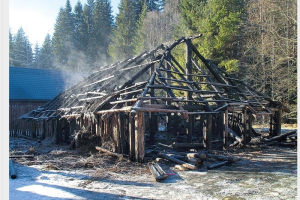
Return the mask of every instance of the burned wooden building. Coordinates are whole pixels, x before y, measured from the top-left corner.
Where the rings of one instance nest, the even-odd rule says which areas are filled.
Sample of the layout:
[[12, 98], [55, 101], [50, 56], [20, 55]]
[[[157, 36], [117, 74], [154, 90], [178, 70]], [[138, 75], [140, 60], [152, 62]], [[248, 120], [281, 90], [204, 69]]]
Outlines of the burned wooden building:
[[[165, 136], [163, 143], [180, 145], [197, 143], [203, 148], [209, 149], [213, 147], [213, 141], [221, 141], [224, 148], [228, 148], [230, 138], [235, 138], [236, 142], [246, 144], [251, 138], [253, 133], [252, 123], [256, 116], [263, 115], [270, 119], [270, 135], [280, 135], [282, 109], [280, 104], [274, 102], [267, 96], [255, 90], [242, 81], [230, 75], [209, 60], [203, 57], [193, 43], [195, 39], [200, 38], [202, 34], [191, 37], [183, 37], [170, 44], [163, 44], [151, 51], [147, 51], [136, 56], [101, 68], [80, 82], [57, 96], [52, 100], [23, 116], [22, 119], [33, 123], [38, 122], [42, 124], [42, 138], [54, 136], [58, 144], [65, 140], [69, 140], [71, 135], [78, 134], [94, 137], [101, 145], [109, 141], [114, 145], [113, 151], [129, 155], [131, 159], [140, 162], [144, 161], [146, 143], [152, 144], [156, 143], [156, 134], [161, 133]], [[33, 125], [32, 136], [36, 137], [35, 130]], [[179, 56], [186, 61], [179, 60]], [[178, 56], [179, 52], [185, 53]], [[163, 128], [158, 130], [159, 125]]]

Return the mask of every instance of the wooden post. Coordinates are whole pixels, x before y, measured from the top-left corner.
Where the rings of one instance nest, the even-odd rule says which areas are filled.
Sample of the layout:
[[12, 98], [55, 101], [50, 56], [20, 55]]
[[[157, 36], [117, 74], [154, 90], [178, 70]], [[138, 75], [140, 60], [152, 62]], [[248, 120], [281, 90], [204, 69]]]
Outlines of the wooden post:
[[171, 128], [172, 126], [171, 113], [167, 113], [167, 144], [171, 144], [172, 143], [173, 133]]
[[[191, 40], [189, 39], [187, 40], [186, 41], [186, 74], [192, 74], [192, 47]], [[187, 142], [192, 142], [192, 136], [194, 129], [194, 115], [190, 115], [192, 116], [189, 116], [187, 130]], [[192, 96], [193, 94], [193, 93], [189, 91], [186, 95], [187, 100], [193, 100]], [[187, 78], [188, 81], [193, 81], [191, 75], [188, 75]], [[187, 103], [190, 105], [191, 105], [191, 102]]]
[[152, 144], [154, 144], [154, 140], [155, 134], [157, 130], [156, 131], [157, 126], [157, 122], [156, 124], [157, 119], [154, 112], [149, 112], [149, 118], [150, 122], [149, 129], [150, 135], [150, 139], [149, 143]]
[[64, 128], [65, 138], [64, 138], [67, 142], [69, 140], [70, 130], [70, 124], [65, 118], [64, 123], [65, 130]]
[[242, 129], [243, 143], [246, 144], [247, 144], [247, 113], [246, 108], [244, 111], [243, 109], [242, 118], [242, 123], [243, 131]]
[[45, 122], [46, 124], [45, 120], [43, 120], [42, 125], [42, 139], [43, 141], [46, 137], [46, 126]]
[[60, 144], [62, 139], [62, 123], [58, 118], [56, 121], [57, 125], [56, 123], [56, 144]]
[[135, 123], [134, 118], [129, 112], [128, 116], [129, 124], [129, 152], [130, 160], [134, 161], [135, 159]]
[[125, 136], [126, 128], [125, 130], [126, 124], [126, 115], [124, 113], [120, 113], [119, 116], [119, 121], [120, 137], [120, 142], [121, 152], [119, 153], [125, 154], [127, 153], [126, 144]]
[[[165, 143], [170, 144], [172, 143], [173, 132], [172, 134], [171, 130], [172, 123], [171, 117], [171, 113], [167, 113], [167, 118], [166, 116], [167, 122], [167, 142]], [[169, 85], [171, 85], [172, 84], [171, 80], [168, 80], [171, 78], [171, 74], [170, 72], [171, 68], [170, 63], [167, 63], [166, 65], [166, 69], [168, 70], [166, 74], [167, 81], [165, 82]], [[169, 100], [167, 100], [166, 103], [166, 105], [171, 105], [171, 101]], [[168, 97], [168, 96], [169, 95], [165, 96]]]
[[100, 127], [99, 130], [100, 132], [99, 133], [100, 137], [103, 137], [105, 132], [105, 124], [104, 119], [103, 121], [100, 115], [99, 118], [99, 123]]
[[[154, 144], [154, 139], [156, 131], [157, 132], [156, 128], [157, 130], [157, 123], [156, 125], [157, 119], [154, 112], [149, 112], [149, 118], [150, 122], [149, 129], [150, 139], [149, 143], [152, 144]], [[153, 97], [154, 97], [154, 88], [150, 88], [150, 96]], [[150, 71], [151, 74], [155, 73], [154, 65], [152, 65]], [[154, 104], [154, 99], [151, 99], [150, 102], [150, 104]]]
[[187, 118], [187, 126], [186, 130], [187, 134], [187, 142], [190, 142], [188, 143], [192, 142], [192, 138], [194, 129], [194, 123], [195, 125], [194, 120], [194, 115], [190, 115], [189, 118], [188, 120]]
[[114, 141], [116, 145], [116, 149], [117, 153], [120, 153], [121, 152], [120, 141], [119, 123], [118, 117], [117, 113], [114, 113], [112, 116], [111, 122], [112, 126], [112, 134]]
[[273, 130], [274, 118], [275, 118], [274, 114], [275, 116], [275, 113], [269, 116], [271, 117], [268, 119], [270, 119], [269, 124], [269, 130], [270, 136], [273, 136], [274, 135]]
[[218, 118], [218, 122], [216, 123], [218, 123], [217, 128], [218, 134], [218, 138], [223, 138], [223, 115], [224, 114], [220, 113], [217, 118]]
[[138, 112], [135, 117], [135, 157], [136, 161], [143, 163], [144, 162], [145, 150], [145, 125], [144, 112]]
[[177, 135], [178, 129], [179, 118], [177, 113], [174, 113], [173, 126], [173, 134]]
[[226, 109], [224, 114], [223, 117], [224, 121], [223, 126], [224, 124], [223, 138], [223, 142], [224, 146], [223, 147], [225, 150], [228, 149], [228, 110]]
[[106, 118], [104, 121], [104, 135], [110, 135], [111, 131], [110, 130], [110, 125], [109, 121], [110, 123], [110, 118]]
[[251, 112], [250, 111], [248, 112], [249, 118], [249, 136], [252, 136], [252, 126], [253, 118], [255, 117], [253, 117]]
[[211, 149], [212, 133], [212, 116], [211, 114], [207, 114], [207, 125], [206, 140], [206, 147], [207, 149]]
[[275, 129], [274, 136], [277, 136], [281, 134], [281, 123], [282, 115], [282, 111], [280, 108], [280, 110], [275, 112], [275, 116], [276, 116], [274, 121], [275, 123]]
[[32, 138], [36, 138], [37, 137], [36, 134], [36, 122], [32, 120], [31, 125], [31, 129], [32, 127], [31, 132], [31, 136]]

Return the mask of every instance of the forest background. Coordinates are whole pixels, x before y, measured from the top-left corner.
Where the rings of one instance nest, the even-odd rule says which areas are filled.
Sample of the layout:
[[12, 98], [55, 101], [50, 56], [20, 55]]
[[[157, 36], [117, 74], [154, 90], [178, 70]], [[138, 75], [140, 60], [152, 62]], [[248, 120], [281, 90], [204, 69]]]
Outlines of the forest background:
[[279, 101], [291, 109], [291, 113], [284, 114], [284, 119], [296, 120], [297, 116], [297, 0], [162, 0], [121, 0], [119, 7], [119, 13], [114, 19], [110, 0], [89, 0], [83, 6], [80, 1], [72, 8], [69, 0], [66, 0], [65, 6], [60, 9], [56, 21], [53, 35], [47, 34], [42, 45], [31, 44], [21, 26], [15, 35], [9, 32], [9, 66], [64, 70], [84, 72], [92, 72], [105, 65], [131, 57], [147, 50], [153, 49], [163, 42], [172, 41], [184, 36], [203, 34], [201, 38], [193, 42], [205, 58], [209, 59], [219, 67], [237, 78], [241, 79], [259, 91], [268, 95], [275, 101]]

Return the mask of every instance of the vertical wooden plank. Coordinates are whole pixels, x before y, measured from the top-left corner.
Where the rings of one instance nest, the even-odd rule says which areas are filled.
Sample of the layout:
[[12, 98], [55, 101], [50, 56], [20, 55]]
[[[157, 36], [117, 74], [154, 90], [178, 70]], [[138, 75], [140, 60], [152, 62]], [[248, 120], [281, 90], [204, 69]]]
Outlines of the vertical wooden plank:
[[149, 112], [149, 121], [150, 119], [149, 131], [150, 137], [149, 144], [152, 144], [150, 145], [154, 144], [154, 139], [156, 131], [156, 127], [158, 127], [154, 125], [156, 124], [155, 122], [156, 118], [155, 113], [151, 112]]
[[167, 144], [172, 144], [173, 133], [172, 130], [172, 124], [171, 113], [167, 113]]
[[222, 113], [216, 115], [219, 116], [217, 118], [218, 122], [217, 120], [217, 132], [218, 138], [222, 138], [223, 136], [223, 128], [222, 123], [223, 125], [222, 117]]
[[243, 109], [242, 118], [242, 125], [243, 129], [242, 132], [243, 140], [244, 144], [247, 144], [247, 113], [246, 108], [244, 111]]
[[226, 108], [224, 115], [223, 114], [224, 118], [223, 116], [224, 122], [223, 141], [224, 146], [223, 147], [225, 150], [228, 149], [228, 111]]
[[31, 132], [31, 136], [32, 138], [36, 138], [37, 137], [36, 133], [37, 125], [35, 121], [33, 119], [31, 122], [31, 129], [32, 127]]
[[[192, 47], [191, 40], [189, 39], [187, 40], [186, 41], [186, 73], [188, 74], [192, 74]], [[192, 76], [190, 75], [188, 75], [187, 78], [188, 81], [192, 81]], [[188, 92], [188, 97], [192, 98], [192, 92]]]
[[177, 113], [174, 113], [173, 126], [173, 135], [174, 133], [177, 137], [178, 128], [179, 118]]
[[120, 113], [118, 118], [119, 129], [120, 137], [119, 136], [120, 140], [120, 153], [125, 154], [126, 152], [126, 145], [125, 134], [126, 120], [125, 115], [124, 113]]
[[251, 112], [250, 111], [248, 112], [249, 118], [249, 136], [252, 136], [252, 127], [253, 117]]
[[[187, 40], [186, 41], [186, 74], [192, 74], [192, 47], [191, 40], [189, 39]], [[192, 136], [194, 129], [194, 115], [190, 115], [188, 121], [187, 130], [186, 128], [187, 134], [187, 142], [192, 142]], [[186, 96], [187, 100], [191, 100], [193, 99], [192, 96], [193, 93], [191, 92], [187, 92]], [[188, 81], [192, 81], [192, 76], [190, 75], [188, 75], [187, 78]], [[187, 104], [191, 105], [191, 102], [190, 102]]]
[[42, 139], [43, 141], [46, 137], [46, 123], [44, 119], [42, 122]]
[[187, 120], [187, 126], [186, 130], [187, 134], [187, 142], [190, 143], [192, 142], [192, 138], [194, 129], [194, 123], [195, 125], [194, 121], [194, 117], [195, 119], [194, 115], [190, 115], [188, 119]]
[[206, 147], [207, 149], [211, 149], [212, 135], [212, 116], [211, 114], [207, 114], [207, 128], [206, 143]]
[[203, 134], [203, 141], [204, 147], [208, 148], [206, 149], [211, 149], [212, 133], [212, 115], [210, 114], [206, 114], [204, 119]]
[[[166, 116], [166, 122], [167, 128], [166, 126], [167, 135], [167, 139], [166, 143], [168, 144], [172, 144], [172, 140], [173, 134], [171, 131], [172, 123], [171, 117], [171, 113], [167, 113]], [[171, 78], [171, 73], [168, 71], [167, 70], [166, 77], [169, 79]], [[168, 63], [166, 63], [166, 69], [169, 70], [171, 70], [171, 65]], [[167, 80], [166, 79], [166, 83], [170, 85], [172, 84], [171, 80]], [[171, 101], [169, 100], [167, 100], [166, 103], [166, 105], [171, 105]], [[166, 97], [168, 97], [168, 94], [166, 94]], [[168, 60], [171, 60], [169, 57]]]
[[137, 114], [135, 116], [135, 158], [138, 162], [142, 163], [144, 162], [145, 150], [145, 124], [144, 113], [142, 112], [137, 112]]
[[65, 134], [64, 137], [66, 138], [64, 138], [67, 142], [69, 140], [70, 132], [70, 124], [65, 118], [64, 123], [64, 128], [65, 126], [64, 133]]
[[273, 130], [274, 132], [273, 127], [273, 126], [275, 115], [276, 113], [273, 114], [269, 116], [271, 117], [268, 119], [270, 119], [269, 124], [269, 130], [270, 136], [273, 136], [274, 135]]
[[277, 111], [274, 113], [276, 113], [275, 124], [276, 128], [275, 131], [275, 135], [273, 136], [277, 136], [281, 134], [281, 126], [282, 122], [281, 124], [282, 116], [282, 110]]
[[134, 161], [135, 159], [135, 123], [134, 116], [133, 118], [129, 112], [128, 116], [129, 124], [129, 152], [130, 160]]
[[104, 123], [104, 135], [110, 135], [110, 127], [109, 120], [110, 122], [109, 118], [105, 118]]
[[56, 128], [56, 144], [60, 144], [62, 140], [62, 121], [58, 119], [59, 120], [56, 120], [57, 125]]
[[115, 113], [111, 116], [112, 118], [111, 122], [112, 126], [112, 133], [114, 141], [116, 145], [116, 149], [117, 153], [120, 153], [121, 151], [120, 143], [120, 139], [119, 124], [118, 115], [119, 114]]
[[[157, 130], [157, 124], [156, 126], [155, 120], [157, 120], [156, 115], [155, 117], [155, 113], [151, 112], [149, 112], [149, 116], [150, 124], [149, 129], [150, 139], [149, 144], [154, 144], [154, 140], [155, 134], [157, 132], [156, 128]], [[150, 69], [150, 74], [153, 75], [151, 74], [155, 73], [155, 71], [154, 64], [153, 64]], [[150, 96], [153, 97], [154, 97], [155, 93], [154, 95], [154, 88], [150, 88]], [[150, 102], [150, 104], [154, 104], [155, 103], [153, 99], [151, 99]]]

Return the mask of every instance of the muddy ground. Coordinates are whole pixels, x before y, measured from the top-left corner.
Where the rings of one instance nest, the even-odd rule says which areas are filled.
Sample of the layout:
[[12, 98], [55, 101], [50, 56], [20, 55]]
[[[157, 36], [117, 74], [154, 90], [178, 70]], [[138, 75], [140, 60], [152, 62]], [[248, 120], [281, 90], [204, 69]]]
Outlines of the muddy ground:
[[132, 162], [125, 158], [116, 158], [96, 150], [91, 146], [87, 146], [73, 150], [69, 150], [67, 145], [54, 145], [53, 140], [48, 138], [42, 141], [34, 141], [22, 138], [10, 138], [10, 156], [15, 155], [32, 154], [35, 158], [12, 158], [17, 175], [16, 179], [9, 179], [9, 199], [43, 199], [47, 200], [54, 199], [171, 199], [254, 199], [268, 199], [272, 200], [281, 199], [297, 199], [297, 147], [278, 146], [278, 145], [267, 146], [257, 142], [259, 138], [254, 138], [249, 145], [243, 148], [233, 148], [228, 151], [212, 151], [208, 153], [230, 156], [241, 158], [239, 162], [211, 170], [207, 170], [207, 166], [216, 161], [208, 159], [196, 170], [180, 171], [174, 168], [175, 163], [169, 162], [159, 163], [169, 176], [161, 182], [156, 182], [149, 170], [146, 163], [142, 164]]

